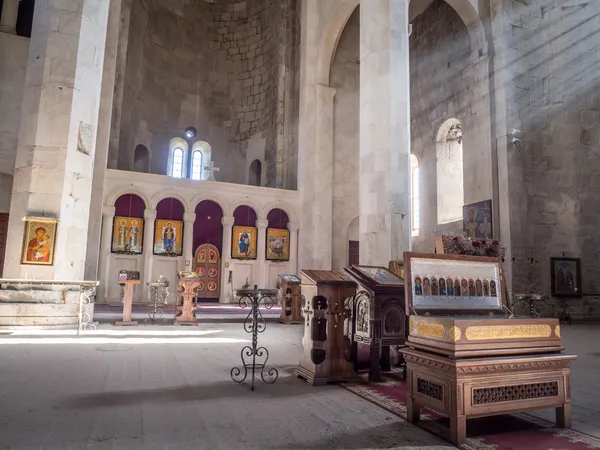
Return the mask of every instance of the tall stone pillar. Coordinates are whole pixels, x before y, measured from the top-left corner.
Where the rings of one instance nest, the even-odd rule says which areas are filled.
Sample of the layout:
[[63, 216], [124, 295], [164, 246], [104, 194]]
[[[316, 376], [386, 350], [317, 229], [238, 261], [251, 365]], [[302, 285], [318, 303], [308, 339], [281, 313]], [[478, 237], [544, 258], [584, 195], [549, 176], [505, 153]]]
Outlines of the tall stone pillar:
[[154, 242], [154, 226], [157, 213], [157, 210], [146, 209], [144, 212], [144, 225], [143, 248], [143, 255], [144, 265], [142, 286], [143, 298], [139, 301], [146, 301], [148, 298], [148, 290], [147, 283], [152, 281], [153, 252]]
[[[184, 265], [185, 269], [179, 269], [182, 270], [192, 270], [194, 254], [193, 241], [194, 228], [194, 224], [196, 217], [196, 213], [185, 213], [183, 217], [184, 224], [183, 245]], [[172, 280], [173, 282], [176, 280]]]
[[313, 212], [315, 216], [314, 241], [314, 269], [331, 269], [332, 265], [333, 205], [333, 159], [334, 97], [337, 89], [321, 85], [316, 85], [316, 103], [317, 139], [315, 165], [316, 169], [315, 177], [315, 194], [313, 206]]
[[[115, 206], [104, 206], [102, 213], [102, 228], [100, 248], [100, 254], [99, 279], [102, 280], [98, 288], [98, 297], [101, 301], [106, 302], [108, 301], [108, 284], [117, 280], [109, 280], [110, 268], [110, 257], [112, 241], [112, 235], [115, 212]], [[101, 258], [104, 254], [105, 258]]]
[[268, 276], [266, 264], [266, 230], [268, 226], [268, 220], [263, 220], [259, 219], [256, 221], [257, 233], [257, 264], [258, 272], [255, 278], [255, 284], [258, 284], [259, 288], [263, 288], [267, 287], [267, 278]]
[[0, 32], [12, 34], [16, 34], [16, 26], [18, 17], [19, 1], [21, 0], [4, 0], [2, 6], [2, 10], [0, 18]]
[[290, 261], [292, 265], [291, 270], [292, 273], [297, 274], [299, 273], [298, 262], [298, 225], [294, 222], [288, 222], [288, 228], [290, 232]]
[[229, 284], [229, 272], [231, 269], [231, 254], [232, 232], [232, 228], [234, 224], [234, 216], [226, 216], [222, 218], [223, 235], [222, 242], [222, 252], [221, 256], [222, 260], [222, 278], [221, 287], [220, 302], [225, 303], [230, 303], [233, 301], [232, 294], [232, 287], [230, 282]]
[[92, 200], [90, 205], [88, 237], [86, 259], [85, 279], [98, 280], [98, 269], [100, 253], [99, 249], [100, 223], [104, 194], [104, 185], [107, 163], [115, 83], [115, 76], [121, 19], [121, 6], [122, 0], [110, 0], [109, 12], [107, 27], [104, 62], [97, 132], [94, 160], [92, 191]]
[[[33, 277], [41, 279], [81, 280], [84, 276], [94, 157], [102, 79], [108, 8], [109, 2], [93, 0], [72, 0], [68, 2], [46, 1], [37, 2], [34, 15], [27, 73], [25, 80], [10, 213], [4, 275], [11, 278], [22, 278], [26, 271]], [[20, 259], [24, 231], [23, 216], [58, 217], [54, 266], [21, 266]]]
[[360, 3], [360, 162], [359, 168], [360, 252], [360, 264], [387, 266], [390, 259], [403, 259], [403, 252], [410, 249], [411, 235], [410, 204], [410, 105], [408, 0], [371, 0]]

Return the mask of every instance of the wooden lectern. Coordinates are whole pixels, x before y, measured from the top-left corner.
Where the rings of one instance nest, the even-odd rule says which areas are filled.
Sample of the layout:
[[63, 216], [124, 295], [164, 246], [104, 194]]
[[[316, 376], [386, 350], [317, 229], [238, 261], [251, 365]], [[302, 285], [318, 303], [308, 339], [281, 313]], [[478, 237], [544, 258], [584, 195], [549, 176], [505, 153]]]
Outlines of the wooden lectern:
[[306, 326], [302, 342], [304, 350], [299, 363], [294, 373], [313, 385], [352, 380], [357, 378], [352, 364], [345, 357], [345, 353], [349, 345], [344, 334], [344, 321], [349, 318], [352, 299], [356, 292], [357, 285], [349, 276], [340, 271], [318, 270], [303, 270], [302, 275], [302, 292], [308, 300], [304, 312]]
[[176, 316], [174, 321], [174, 325], [178, 326], [182, 325], [197, 326], [196, 311], [193, 300], [197, 295], [197, 289], [203, 289], [203, 282], [198, 275], [193, 272], [185, 271], [178, 271], [178, 283], [177, 296], [182, 298], [181, 306], [177, 305]]
[[305, 322], [301, 312], [302, 307], [301, 302], [302, 297], [301, 290], [301, 281], [299, 277], [295, 275], [279, 275], [282, 293], [282, 309], [280, 319], [281, 324], [301, 324]]
[[133, 296], [133, 286], [140, 284], [140, 276], [139, 272], [123, 270], [120, 270], [118, 277], [118, 282], [123, 288], [123, 317], [121, 321], [115, 322], [115, 326], [133, 326], [139, 323], [131, 320]]

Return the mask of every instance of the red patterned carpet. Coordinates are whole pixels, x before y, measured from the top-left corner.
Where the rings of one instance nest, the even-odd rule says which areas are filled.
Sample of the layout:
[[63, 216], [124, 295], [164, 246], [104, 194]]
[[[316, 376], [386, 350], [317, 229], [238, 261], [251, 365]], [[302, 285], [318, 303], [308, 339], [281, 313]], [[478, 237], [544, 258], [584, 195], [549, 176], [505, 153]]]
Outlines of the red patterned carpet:
[[[593, 437], [573, 430], [567, 430], [555, 428], [555, 424], [526, 413], [512, 415], [496, 416], [487, 418], [473, 419], [467, 421], [467, 442], [459, 448], [466, 450], [511, 450], [516, 449], [539, 450], [577, 450], [600, 449], [600, 438]], [[388, 377], [383, 383], [350, 383], [342, 386], [346, 389], [406, 420], [406, 402], [405, 383]], [[435, 412], [426, 409], [422, 409], [419, 427], [446, 440], [449, 438], [448, 419]]]

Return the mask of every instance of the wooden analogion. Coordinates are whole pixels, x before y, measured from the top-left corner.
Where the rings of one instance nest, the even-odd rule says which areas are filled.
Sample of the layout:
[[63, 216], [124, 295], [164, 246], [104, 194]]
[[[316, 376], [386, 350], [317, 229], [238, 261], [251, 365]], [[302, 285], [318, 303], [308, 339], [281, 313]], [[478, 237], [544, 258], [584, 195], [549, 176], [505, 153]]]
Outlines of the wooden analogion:
[[[182, 325], [197, 326], [196, 309], [194, 299], [197, 295], [197, 289], [201, 286], [202, 282], [201, 278], [196, 273], [187, 271], [178, 271], [178, 284], [177, 295], [178, 299], [177, 304], [174, 325]], [[179, 298], [181, 298], [181, 302], [179, 302]]]
[[302, 304], [301, 279], [296, 275], [279, 275], [279, 279], [281, 284], [282, 300], [282, 309], [280, 318], [280, 322], [284, 324], [304, 324], [304, 319], [301, 312]]
[[344, 381], [356, 378], [352, 363], [345, 358], [345, 354], [348, 347], [348, 341], [344, 334], [344, 321], [349, 317], [352, 299], [356, 292], [356, 283], [347, 275], [340, 271], [316, 270], [305, 270], [301, 272], [302, 280], [302, 293], [307, 300], [304, 311], [305, 327], [304, 336], [302, 341], [304, 350], [298, 366], [295, 371], [296, 375], [305, 379], [313, 385]]
[[551, 407], [556, 408], [557, 425], [568, 429], [571, 425], [570, 368], [575, 356], [563, 354], [558, 319], [550, 318], [515, 317], [508, 311], [500, 261], [496, 258], [410, 253], [405, 253], [407, 306], [411, 311], [407, 348], [402, 350], [407, 366], [407, 415], [410, 422], [418, 422], [422, 406], [449, 416], [451, 441], [459, 446], [466, 440], [466, 419]]
[[118, 281], [123, 290], [123, 316], [121, 321], [114, 322], [116, 326], [135, 326], [139, 322], [131, 320], [133, 297], [133, 287], [140, 284], [140, 273], [135, 271], [120, 270], [118, 277]]
[[360, 286], [359, 290], [353, 301], [352, 310], [352, 319], [347, 331], [351, 344], [350, 355], [357, 371], [363, 368], [365, 358], [369, 369], [369, 381], [381, 381], [381, 370], [390, 371], [389, 347], [393, 345], [405, 345], [408, 318], [406, 314], [404, 284], [402, 279], [384, 267], [358, 266], [352, 266], [344, 269]]

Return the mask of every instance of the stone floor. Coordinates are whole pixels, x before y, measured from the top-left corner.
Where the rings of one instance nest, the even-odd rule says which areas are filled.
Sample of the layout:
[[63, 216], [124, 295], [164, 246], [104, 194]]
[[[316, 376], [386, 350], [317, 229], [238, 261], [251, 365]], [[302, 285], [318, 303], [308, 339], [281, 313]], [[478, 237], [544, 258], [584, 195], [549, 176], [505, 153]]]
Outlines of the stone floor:
[[125, 329], [102, 325], [96, 333], [78, 337], [61, 332], [26, 335], [0, 335], [0, 449], [22, 450], [125, 449], [284, 449], [451, 448], [448, 444], [349, 392], [336, 386], [314, 388], [293, 376], [292, 371], [299, 358], [302, 327], [270, 324], [260, 340], [271, 352], [270, 362], [280, 370], [280, 377], [274, 385], [266, 385], [259, 381], [253, 393], [247, 384], [239, 385], [230, 380], [230, 368], [240, 365], [240, 351], [249, 341], [240, 323], [206, 323], [197, 328], [147, 326]]
[[[333, 386], [314, 388], [293, 376], [292, 371], [299, 358], [302, 328], [269, 323], [267, 330], [258, 340], [272, 352], [270, 362], [280, 370], [280, 378], [273, 386], [257, 382], [256, 391], [251, 392], [248, 383], [237, 385], [230, 380], [230, 368], [240, 365], [240, 349], [249, 342], [239, 323], [205, 323], [197, 328], [177, 328], [169, 326], [142, 326], [126, 329], [103, 325], [96, 332], [77, 337], [70, 332], [0, 333], [0, 449], [236, 449], [282, 449], [453, 448], [447, 444], [339, 387]], [[573, 428], [600, 437], [600, 349], [600, 325], [563, 326], [562, 333], [568, 351], [579, 355], [572, 374]], [[541, 411], [534, 414], [553, 420], [553, 411]]]

